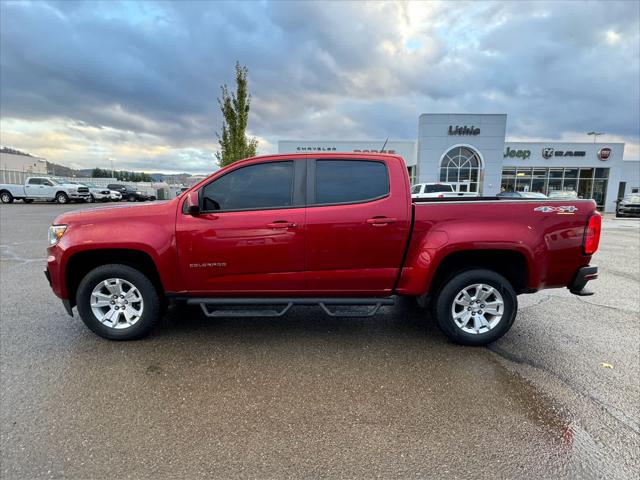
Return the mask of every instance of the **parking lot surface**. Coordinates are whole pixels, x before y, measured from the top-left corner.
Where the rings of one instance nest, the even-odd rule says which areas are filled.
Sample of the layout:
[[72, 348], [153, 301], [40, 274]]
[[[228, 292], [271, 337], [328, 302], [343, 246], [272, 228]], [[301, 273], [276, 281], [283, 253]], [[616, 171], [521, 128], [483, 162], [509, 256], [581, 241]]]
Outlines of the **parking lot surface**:
[[57, 214], [87, 205], [16, 204], [0, 206], [1, 477], [5, 479], [48, 478], [348, 478], [361, 477], [532, 478], [637, 478], [640, 446], [640, 222], [636, 219], [605, 218], [601, 248], [594, 261], [600, 268], [600, 279], [591, 284], [597, 295], [577, 298], [564, 290], [551, 290], [519, 297], [520, 311], [511, 332], [488, 348], [459, 347], [448, 342], [421, 310], [405, 299], [372, 319], [331, 319], [315, 308], [298, 307], [282, 318], [208, 319], [198, 309], [172, 308], [150, 338], [134, 342], [110, 342], [93, 335], [76, 316], [70, 319], [43, 277], [47, 227]]

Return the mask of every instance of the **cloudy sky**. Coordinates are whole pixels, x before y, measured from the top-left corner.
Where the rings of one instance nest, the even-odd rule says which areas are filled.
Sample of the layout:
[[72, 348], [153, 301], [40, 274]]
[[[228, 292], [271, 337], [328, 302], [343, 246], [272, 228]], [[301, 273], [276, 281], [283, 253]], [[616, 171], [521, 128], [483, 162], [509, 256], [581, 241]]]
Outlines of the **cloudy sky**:
[[248, 2], [236, 3], [39, 1], [34, 3], [3, 1], [0, 6], [0, 143], [73, 167], [108, 166], [111, 157], [119, 168], [159, 171], [209, 172], [215, 169], [216, 132], [222, 123], [216, 100], [221, 83], [232, 83], [236, 59], [248, 67], [252, 102], [249, 133], [259, 139], [259, 153], [275, 153], [279, 139], [415, 139], [419, 113], [508, 113], [508, 139], [589, 141], [584, 132], [596, 129], [607, 133], [605, 140], [627, 142], [625, 158], [640, 158], [640, 8], [638, 2], [508, 2], [502, 3], [424, 2]]

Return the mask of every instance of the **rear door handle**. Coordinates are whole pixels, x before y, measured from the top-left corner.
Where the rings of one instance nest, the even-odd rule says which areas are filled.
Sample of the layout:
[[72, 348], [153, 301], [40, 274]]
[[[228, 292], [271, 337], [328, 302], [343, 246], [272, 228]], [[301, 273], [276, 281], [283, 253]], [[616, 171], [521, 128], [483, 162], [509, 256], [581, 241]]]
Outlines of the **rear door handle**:
[[283, 220], [278, 220], [280, 221], [276, 221], [267, 224], [268, 229], [269, 228], [276, 229], [284, 229], [296, 227], [298, 225], [295, 223], [290, 222]]
[[370, 224], [374, 226], [384, 226], [388, 224], [396, 222], [397, 220], [396, 218], [388, 217], [374, 217], [366, 220], [366, 223]]

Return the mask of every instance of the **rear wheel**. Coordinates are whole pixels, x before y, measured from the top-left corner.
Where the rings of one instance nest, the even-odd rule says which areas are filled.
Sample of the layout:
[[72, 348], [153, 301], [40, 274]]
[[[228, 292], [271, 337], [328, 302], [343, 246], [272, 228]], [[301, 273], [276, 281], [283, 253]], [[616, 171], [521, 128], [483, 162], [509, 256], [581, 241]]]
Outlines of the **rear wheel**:
[[13, 203], [14, 199], [11, 193], [7, 191], [4, 191], [0, 193], [0, 201], [3, 203]]
[[62, 192], [58, 192], [60, 193], [57, 193], [55, 199], [57, 203], [61, 204], [65, 204], [69, 202], [69, 198], [66, 193]]
[[517, 297], [513, 288], [507, 279], [495, 272], [483, 269], [475, 269], [462, 272], [456, 275], [445, 284], [437, 295], [435, 306], [435, 312], [438, 325], [445, 335], [454, 342], [466, 345], [485, 345], [500, 338], [511, 328], [517, 312]]
[[128, 201], [131, 202], [137, 201], [136, 200], [136, 199], [135, 195], [129, 195], [128, 197]]
[[76, 299], [79, 314], [88, 328], [101, 337], [114, 340], [131, 340], [141, 338], [147, 335], [159, 319], [160, 313], [160, 303], [157, 291], [147, 276], [132, 267], [118, 264], [109, 264], [97, 268], [88, 273], [81, 282], [78, 288]]

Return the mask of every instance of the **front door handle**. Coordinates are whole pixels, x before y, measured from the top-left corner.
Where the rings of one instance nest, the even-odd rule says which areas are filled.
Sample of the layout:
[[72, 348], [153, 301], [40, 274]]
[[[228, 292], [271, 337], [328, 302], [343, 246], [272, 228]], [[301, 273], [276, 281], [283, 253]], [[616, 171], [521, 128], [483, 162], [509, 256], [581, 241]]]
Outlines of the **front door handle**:
[[397, 220], [396, 218], [388, 217], [374, 217], [366, 220], [366, 224], [367, 223], [374, 226], [384, 226], [388, 224], [396, 222]]
[[277, 229], [284, 229], [296, 227], [298, 225], [295, 223], [289, 222], [285, 220], [278, 220], [280, 221], [275, 221], [266, 225], [268, 228]]

